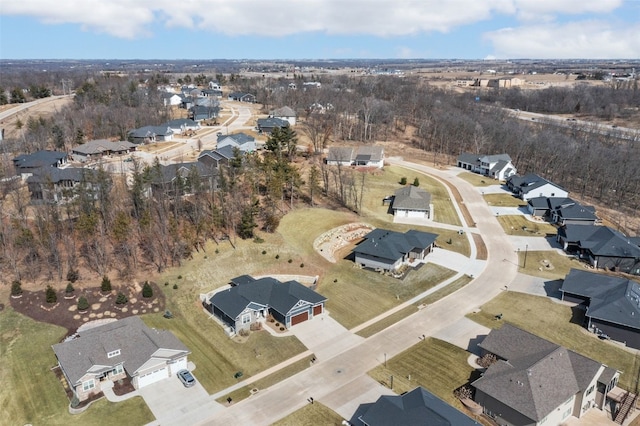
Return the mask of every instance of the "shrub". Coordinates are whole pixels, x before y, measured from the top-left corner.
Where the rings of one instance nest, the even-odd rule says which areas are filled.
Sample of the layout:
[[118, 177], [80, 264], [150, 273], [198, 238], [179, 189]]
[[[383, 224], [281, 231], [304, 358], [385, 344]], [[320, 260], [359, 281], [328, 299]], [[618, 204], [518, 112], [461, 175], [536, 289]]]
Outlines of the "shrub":
[[169, 286], [169, 282], [168, 281], [164, 283], [165, 286]]
[[259, 237], [254, 237], [254, 242], [259, 244], [264, 243], [264, 239], [263, 239]]
[[282, 326], [278, 329], [280, 329], [280, 331], [284, 331], [285, 329], [286, 328]]
[[416, 177], [413, 182], [413, 186], [418, 187], [419, 187], [420, 183], [418, 178]]
[[80, 403], [79, 399], [75, 393], [70, 403], [71, 408], [77, 408]]
[[24, 292], [23, 291], [21, 287], [21, 282], [18, 280], [14, 280], [12, 283], [11, 291], [11, 295], [16, 296], [20, 295]]
[[263, 250], [262, 253], [262, 255], [266, 255], [267, 251], [266, 253], [266, 250]]
[[116, 301], [116, 305], [123, 305], [127, 303], [128, 302], [128, 298], [127, 297], [124, 293], [120, 292], [117, 294]]
[[279, 259], [280, 257], [278, 253], [275, 257], [275, 259]]
[[57, 296], [55, 290], [49, 285], [48, 285], [45, 292], [45, 299], [47, 303], [56, 303], [57, 301]]
[[182, 275], [178, 275], [177, 279], [182, 279]]
[[406, 177], [402, 177], [400, 180], [400, 185], [406, 185], [407, 183], [407, 179]]
[[173, 285], [173, 289], [178, 289], [178, 287], [177, 283]]
[[69, 282], [66, 287], [65, 289], [65, 293], [69, 294], [73, 293], [75, 289], [74, 288], [71, 282]]
[[101, 291], [107, 293], [105, 292], [110, 292], [112, 289], [112, 287], [110, 279], [105, 275], [106, 276], [103, 276], [101, 284]]
[[219, 249], [216, 248], [215, 253], [215, 254], [219, 254]]
[[336, 279], [334, 279], [333, 282], [336, 283], [339, 281]]
[[292, 259], [288, 259], [288, 263], [292, 263]]
[[75, 283], [79, 278], [79, 273], [78, 271], [73, 269], [71, 267], [67, 273], [66, 278], [70, 283]]
[[304, 263], [301, 263], [300, 266], [300, 268], [304, 268]]
[[145, 281], [142, 291], [142, 296], [145, 298], [151, 298], [153, 295], [153, 290], [148, 281]]
[[83, 296], [81, 296], [78, 301], [77, 307], [79, 311], [85, 311], [89, 308], [89, 304], [87, 299]]

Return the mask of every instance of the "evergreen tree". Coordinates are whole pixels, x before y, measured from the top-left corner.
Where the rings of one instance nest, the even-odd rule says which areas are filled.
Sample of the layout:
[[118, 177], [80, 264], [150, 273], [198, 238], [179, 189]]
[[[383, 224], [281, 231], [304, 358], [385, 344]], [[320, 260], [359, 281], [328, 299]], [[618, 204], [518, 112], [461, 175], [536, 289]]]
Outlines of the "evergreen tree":
[[108, 292], [112, 291], [112, 287], [110, 279], [105, 275], [102, 280], [101, 285], [101, 291], [105, 293]]
[[48, 285], [45, 292], [45, 298], [47, 303], [56, 303], [57, 299], [57, 296], [55, 290], [49, 285]]

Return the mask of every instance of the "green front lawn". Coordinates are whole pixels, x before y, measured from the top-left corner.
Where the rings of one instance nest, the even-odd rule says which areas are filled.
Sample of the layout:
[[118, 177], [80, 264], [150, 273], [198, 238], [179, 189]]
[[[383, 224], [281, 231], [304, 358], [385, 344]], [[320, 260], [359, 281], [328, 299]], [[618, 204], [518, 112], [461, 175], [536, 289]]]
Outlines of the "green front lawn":
[[[499, 328], [505, 321], [555, 343], [614, 368], [623, 372], [620, 378], [620, 386], [632, 390], [637, 373], [638, 366], [634, 367], [634, 354], [627, 351], [609, 342], [601, 341], [594, 335], [581, 326], [584, 315], [582, 311], [552, 301], [547, 298], [520, 293], [507, 291], [482, 306], [480, 312], [467, 315], [470, 319], [491, 328]], [[495, 316], [502, 313], [502, 321], [496, 321]]]
[[585, 263], [574, 257], [565, 256], [555, 251], [526, 251], [526, 265], [525, 262], [525, 251], [519, 251], [519, 272], [529, 275], [553, 280], [556, 279], [563, 279], [569, 272], [571, 268], [584, 269]]
[[14, 425], [32, 424], [63, 425], [108, 425], [117, 424], [140, 425], [153, 421], [154, 417], [142, 399], [138, 397], [116, 404], [110, 403], [104, 399], [94, 403], [83, 414], [71, 415], [68, 411], [69, 402], [61, 383], [50, 369], [57, 364], [51, 345], [59, 343], [67, 331], [59, 327], [38, 322], [17, 313], [10, 308], [6, 308], [0, 315], [0, 370], [0, 404], [3, 408], [1, 424]]
[[334, 426], [339, 426], [342, 424], [343, 418], [332, 410], [317, 401], [312, 404], [310, 404], [298, 410], [284, 418], [274, 423], [273, 426], [292, 426], [311, 425]]
[[432, 393], [460, 410], [463, 408], [459, 400], [453, 395], [453, 391], [459, 387], [466, 384], [472, 377], [473, 368], [468, 364], [467, 360], [470, 354], [464, 350], [444, 341], [433, 338], [427, 338], [387, 361], [386, 365], [380, 365], [367, 373], [377, 381], [387, 386], [391, 385], [391, 376], [393, 376], [393, 391], [399, 394], [409, 391], [419, 386], [423, 387]]
[[497, 194], [485, 194], [484, 198], [488, 205], [498, 207], [516, 207], [525, 206], [528, 204], [521, 199], [509, 194], [503, 193], [499, 193]]
[[474, 186], [479, 187], [484, 187], [494, 185], [500, 185], [500, 181], [498, 181], [490, 177], [485, 176], [475, 173], [466, 171], [458, 174], [457, 176], [466, 181]]

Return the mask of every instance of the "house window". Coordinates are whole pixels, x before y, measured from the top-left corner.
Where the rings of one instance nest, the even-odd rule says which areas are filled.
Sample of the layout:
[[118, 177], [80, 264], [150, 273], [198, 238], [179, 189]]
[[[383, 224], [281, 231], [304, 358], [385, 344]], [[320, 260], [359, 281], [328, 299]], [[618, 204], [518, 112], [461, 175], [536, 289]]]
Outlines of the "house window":
[[95, 381], [92, 379], [89, 380], [84, 382], [83, 381], [82, 388], [84, 392], [88, 391], [94, 388], [95, 388]]
[[565, 419], [571, 414], [572, 410], [572, 408], [568, 408], [565, 413], [564, 413], [562, 418]]
[[585, 396], [586, 396], [590, 395], [593, 391], [595, 387], [595, 385], [593, 385], [586, 391]]
[[124, 370], [122, 365], [117, 365], [112, 371], [112, 375], [117, 375], [122, 374]]
[[120, 355], [121, 352], [120, 349], [118, 349], [107, 353], [107, 357], [110, 358], [112, 358], [116, 356]]
[[251, 322], [251, 315], [249, 314], [244, 314], [242, 317], [242, 324], [247, 324]]

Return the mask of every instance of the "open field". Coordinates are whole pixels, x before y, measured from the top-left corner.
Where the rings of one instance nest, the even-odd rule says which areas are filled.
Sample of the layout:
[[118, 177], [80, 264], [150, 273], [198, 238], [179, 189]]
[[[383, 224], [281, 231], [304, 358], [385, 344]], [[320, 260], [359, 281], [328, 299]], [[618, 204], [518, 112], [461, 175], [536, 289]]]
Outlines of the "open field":
[[557, 228], [550, 224], [545, 222], [534, 222], [530, 221], [525, 217], [521, 215], [501, 215], [496, 217], [507, 235], [522, 236], [546, 236], [547, 234], [551, 234], [555, 235], [557, 232]]
[[528, 204], [519, 198], [509, 194], [497, 193], [499, 194], [485, 194], [484, 198], [488, 205], [498, 207], [516, 207], [525, 206]]
[[[563, 279], [568, 274], [570, 269], [574, 268], [579, 269], [585, 269], [585, 263], [572, 256], [564, 256], [555, 251], [528, 251], [526, 254], [526, 266], [525, 263], [525, 251], [519, 253], [519, 272], [529, 275], [552, 280], [557, 279]], [[552, 267], [545, 267], [546, 264]]]
[[475, 186], [480, 187], [484, 187], [494, 185], [499, 185], [500, 182], [490, 177], [484, 176], [479, 174], [466, 171], [459, 174], [457, 176]]
[[0, 317], [0, 357], [2, 361], [0, 369], [0, 381], [3, 385], [0, 389], [0, 403], [3, 407], [2, 424], [12, 425], [33, 424], [62, 425], [100, 425], [123, 424], [140, 425], [153, 421], [154, 417], [142, 399], [138, 397], [116, 404], [110, 403], [104, 399], [94, 402], [89, 409], [80, 415], [72, 415], [67, 412], [69, 403], [62, 385], [51, 370], [56, 364], [56, 358], [50, 346], [59, 342], [66, 332], [63, 328], [37, 322], [15, 312], [10, 308], [5, 308]]
[[[614, 343], [602, 341], [581, 326], [584, 316], [583, 311], [552, 301], [545, 297], [534, 296], [515, 292], [504, 292], [481, 307], [479, 312], [466, 315], [471, 319], [485, 326], [492, 328], [499, 328], [505, 321], [537, 335], [623, 372], [620, 378], [620, 386], [631, 390], [638, 373], [634, 371], [634, 354], [619, 347]], [[496, 321], [495, 316], [500, 313], [504, 316], [502, 321]]]
[[324, 405], [316, 401], [314, 404], [310, 404], [298, 410], [286, 417], [274, 423], [273, 426], [292, 426], [311, 425], [334, 426], [338, 426], [342, 424], [342, 417]]
[[380, 365], [367, 373], [377, 381], [389, 387], [390, 383], [390, 377], [393, 376], [393, 391], [399, 394], [409, 391], [419, 386], [423, 387], [432, 393], [462, 411], [463, 406], [453, 394], [454, 390], [468, 382], [472, 377], [473, 368], [467, 362], [469, 353], [449, 343], [433, 338], [427, 338], [387, 361], [386, 365]]

